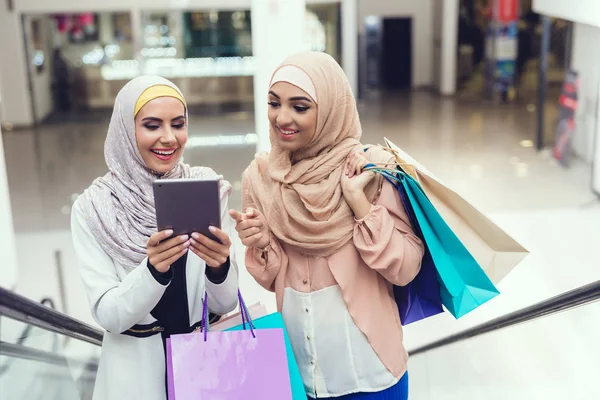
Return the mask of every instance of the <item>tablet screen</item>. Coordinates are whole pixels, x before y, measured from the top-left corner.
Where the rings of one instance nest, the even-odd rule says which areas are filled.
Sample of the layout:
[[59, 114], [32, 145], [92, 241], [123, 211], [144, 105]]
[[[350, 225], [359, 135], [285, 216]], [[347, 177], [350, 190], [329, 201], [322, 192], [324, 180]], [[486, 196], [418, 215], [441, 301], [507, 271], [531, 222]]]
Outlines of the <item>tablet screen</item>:
[[172, 180], [156, 180], [153, 184], [157, 224], [159, 232], [171, 228], [174, 232], [174, 236], [185, 234], [189, 235], [195, 231], [216, 240], [209, 230], [209, 226], [221, 228], [220, 193], [218, 180], [170, 179]]

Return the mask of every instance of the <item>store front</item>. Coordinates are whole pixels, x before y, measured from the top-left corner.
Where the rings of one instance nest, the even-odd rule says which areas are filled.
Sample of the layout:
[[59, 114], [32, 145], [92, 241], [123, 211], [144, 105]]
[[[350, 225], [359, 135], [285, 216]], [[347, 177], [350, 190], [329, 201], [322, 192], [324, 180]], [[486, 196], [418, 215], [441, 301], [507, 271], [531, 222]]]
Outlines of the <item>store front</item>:
[[[150, 11], [142, 10], [138, 12], [93, 13], [50, 15], [39, 16], [49, 28], [49, 43], [42, 49], [31, 48], [28, 55], [36, 69], [49, 68], [50, 89], [53, 94], [53, 110], [62, 112], [111, 108], [115, 97], [124, 84], [134, 77], [145, 74], [161, 75], [171, 80], [180, 87], [190, 105], [252, 104], [254, 100], [253, 88], [254, 62], [252, 55], [251, 11], [189, 10]], [[307, 5], [305, 28], [306, 48], [327, 52], [340, 61], [339, 3]], [[50, 55], [55, 59], [40, 63], [40, 58]], [[33, 97], [39, 97], [39, 93], [33, 93]]]
[[564, 147], [576, 157], [591, 166], [592, 171], [591, 190], [600, 196], [600, 52], [598, 52], [598, 44], [600, 40], [600, 2], [593, 0], [581, 0], [575, 8], [571, 3], [552, 0], [534, 0], [533, 4], [535, 11], [547, 17], [560, 18], [573, 23], [572, 54], [570, 58], [569, 67], [578, 77], [576, 110], [575, 111], [573, 129], [566, 138]]

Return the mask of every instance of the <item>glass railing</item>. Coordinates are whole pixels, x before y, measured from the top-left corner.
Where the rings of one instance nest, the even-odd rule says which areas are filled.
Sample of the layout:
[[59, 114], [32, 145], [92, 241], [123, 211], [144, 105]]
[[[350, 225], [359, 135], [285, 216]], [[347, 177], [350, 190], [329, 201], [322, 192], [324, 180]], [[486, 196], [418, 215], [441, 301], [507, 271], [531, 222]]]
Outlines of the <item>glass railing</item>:
[[76, 400], [91, 399], [99, 357], [102, 332], [49, 308], [0, 288], [0, 399], [21, 400]]
[[600, 316], [600, 281], [583, 287], [480, 325], [422, 347], [412, 351], [409, 366], [411, 399], [426, 400], [587, 400], [600, 399]]

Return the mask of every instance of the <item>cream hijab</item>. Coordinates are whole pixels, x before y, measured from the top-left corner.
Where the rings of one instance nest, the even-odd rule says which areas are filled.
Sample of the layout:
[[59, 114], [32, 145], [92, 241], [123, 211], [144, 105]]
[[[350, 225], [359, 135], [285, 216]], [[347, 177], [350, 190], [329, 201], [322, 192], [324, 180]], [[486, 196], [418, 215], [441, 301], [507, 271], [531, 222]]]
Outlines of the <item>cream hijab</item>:
[[[316, 131], [314, 137], [307, 147], [292, 154], [277, 146], [276, 133], [270, 127], [270, 136], [273, 147], [270, 153], [258, 155], [245, 172], [244, 181], [244, 208], [251, 202], [263, 213], [273, 234], [280, 240], [308, 254], [327, 256], [334, 253], [351, 240], [355, 223], [352, 211], [344, 199], [340, 182], [346, 157], [353, 151], [361, 151], [363, 147], [360, 142], [362, 132], [355, 100], [348, 81], [342, 69], [332, 57], [324, 53], [308, 52], [289, 57], [274, 73], [271, 85], [279, 81], [286, 81], [306, 91], [318, 104]], [[379, 176], [367, 186], [366, 193], [371, 202], [375, 201], [383, 180]], [[372, 161], [387, 162], [391, 159], [390, 154], [378, 148], [374, 148], [366, 154]]]
[[[104, 153], [109, 172], [104, 176], [96, 179], [78, 200], [87, 218], [86, 221], [92, 233], [102, 248], [113, 260], [130, 269], [139, 265], [146, 256], [146, 244], [149, 237], [157, 231], [152, 182], [157, 179], [177, 178], [196, 179], [222, 179], [212, 169], [204, 167], [191, 167], [183, 162], [183, 158], [166, 174], [159, 176], [147, 168], [137, 146], [134, 115], [140, 104], [140, 95], [144, 104], [153, 99], [147, 97], [148, 89], [155, 86], [167, 86], [173, 88], [182, 97], [172, 96], [183, 100], [180, 90], [172, 82], [157, 76], [142, 76], [132, 80], [123, 87], [117, 96], [105, 144]], [[221, 198], [231, 193], [231, 187], [228, 182], [221, 180]], [[156, 97], [163, 97], [159, 94], [165, 91], [154, 91]]]

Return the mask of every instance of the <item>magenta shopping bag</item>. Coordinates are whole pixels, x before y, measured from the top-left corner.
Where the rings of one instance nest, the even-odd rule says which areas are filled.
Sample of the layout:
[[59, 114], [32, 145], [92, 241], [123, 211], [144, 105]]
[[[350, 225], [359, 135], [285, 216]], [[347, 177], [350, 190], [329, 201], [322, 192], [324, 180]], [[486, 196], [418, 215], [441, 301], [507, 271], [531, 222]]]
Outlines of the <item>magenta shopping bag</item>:
[[[229, 400], [250, 399], [273, 400], [292, 400], [292, 395], [283, 329], [270, 329], [254, 330], [250, 319], [247, 330], [219, 332], [210, 332], [208, 327], [202, 326], [203, 333], [172, 335], [167, 343], [167, 372], [169, 400]], [[248, 316], [242, 311], [246, 320]], [[207, 301], [205, 296], [205, 311]]]

